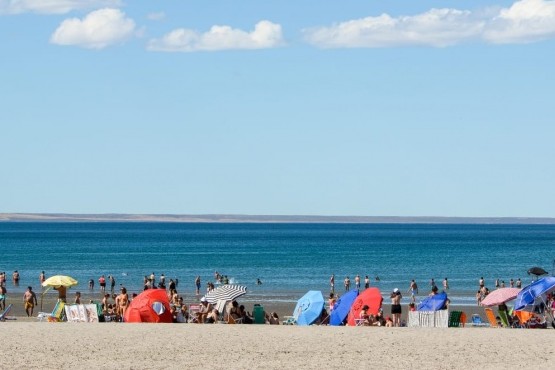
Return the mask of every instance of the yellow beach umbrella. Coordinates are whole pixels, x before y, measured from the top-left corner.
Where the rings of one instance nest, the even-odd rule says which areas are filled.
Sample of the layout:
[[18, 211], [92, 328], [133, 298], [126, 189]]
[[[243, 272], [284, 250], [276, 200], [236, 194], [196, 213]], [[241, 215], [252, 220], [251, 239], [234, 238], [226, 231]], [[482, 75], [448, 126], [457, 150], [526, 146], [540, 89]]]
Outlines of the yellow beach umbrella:
[[78, 281], [69, 276], [61, 275], [55, 275], [45, 280], [41, 285], [46, 288], [41, 295], [41, 309], [42, 311], [43, 299], [44, 295], [49, 289], [54, 288], [58, 288], [62, 286], [68, 288], [77, 285]]
[[56, 275], [47, 279], [42, 283], [42, 287], [61, 287], [59, 286], [69, 287], [77, 285], [78, 283], [76, 280], [69, 276], [60, 275]]

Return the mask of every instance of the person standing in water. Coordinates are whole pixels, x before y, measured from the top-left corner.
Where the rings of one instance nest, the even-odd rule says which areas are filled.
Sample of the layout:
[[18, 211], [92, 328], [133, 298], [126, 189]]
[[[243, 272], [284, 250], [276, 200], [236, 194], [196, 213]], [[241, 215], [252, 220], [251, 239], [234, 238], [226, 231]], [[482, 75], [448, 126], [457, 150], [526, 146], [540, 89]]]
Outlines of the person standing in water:
[[333, 273], [330, 278], [330, 289], [331, 293], [334, 293], [335, 281], [335, 276]]

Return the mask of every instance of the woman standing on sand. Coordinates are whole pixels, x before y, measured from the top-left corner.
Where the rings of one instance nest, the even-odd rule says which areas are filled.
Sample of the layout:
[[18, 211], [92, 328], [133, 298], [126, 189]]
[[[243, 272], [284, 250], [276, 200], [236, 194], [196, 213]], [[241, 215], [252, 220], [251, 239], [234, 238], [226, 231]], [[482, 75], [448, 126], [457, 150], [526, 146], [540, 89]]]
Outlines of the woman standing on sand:
[[398, 288], [395, 288], [392, 293], [390, 297], [391, 299], [391, 311], [393, 324], [396, 328], [400, 326], [400, 319], [402, 311], [401, 304], [400, 305], [402, 296]]

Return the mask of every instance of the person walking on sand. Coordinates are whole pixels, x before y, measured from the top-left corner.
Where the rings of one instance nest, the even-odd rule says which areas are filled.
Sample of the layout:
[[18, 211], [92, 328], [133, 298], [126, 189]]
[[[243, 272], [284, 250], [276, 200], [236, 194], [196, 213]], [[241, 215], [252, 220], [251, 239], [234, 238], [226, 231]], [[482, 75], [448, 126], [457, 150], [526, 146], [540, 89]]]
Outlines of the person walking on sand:
[[334, 293], [335, 281], [335, 276], [333, 273], [330, 278], [330, 292], [333, 293]]
[[34, 306], [38, 304], [36, 295], [35, 294], [32, 290], [32, 286], [28, 286], [27, 290], [24, 294], [23, 298], [25, 310], [28, 317], [31, 317], [33, 314]]

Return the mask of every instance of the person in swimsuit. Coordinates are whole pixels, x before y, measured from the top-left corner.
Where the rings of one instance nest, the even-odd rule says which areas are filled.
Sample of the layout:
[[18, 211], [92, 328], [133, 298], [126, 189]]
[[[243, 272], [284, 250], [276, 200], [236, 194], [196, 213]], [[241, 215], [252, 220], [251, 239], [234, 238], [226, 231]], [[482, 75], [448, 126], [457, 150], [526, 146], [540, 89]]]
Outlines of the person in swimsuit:
[[349, 291], [350, 289], [350, 278], [347, 276], [344, 280], [345, 291]]
[[123, 317], [127, 308], [129, 304], [129, 300], [126, 288], [122, 287], [120, 290], [120, 294], [116, 297], [116, 315], [120, 317], [120, 318], [124, 318]]
[[42, 271], [39, 276], [39, 281], [42, 286], [42, 283], [46, 280], [45, 276], [45, 272], [43, 271]]
[[330, 289], [331, 293], [334, 293], [335, 280], [335, 276], [333, 273], [330, 278]]
[[416, 298], [416, 296], [418, 293], [418, 288], [416, 283], [414, 279], [412, 280], [411, 281], [409, 287], [409, 292], [411, 295], [411, 303], [414, 303]]
[[15, 270], [12, 275], [13, 283], [17, 286], [19, 284], [20, 276], [19, 272], [16, 270]]
[[60, 287], [53, 287], [55, 288], [53, 289], [58, 291], [58, 300], [65, 303], [66, 301], [66, 296], [67, 288], [63, 286], [58, 286]]
[[75, 295], [74, 304], [81, 304], [81, 294], [80, 292], [76, 292]]
[[368, 289], [370, 285], [370, 280], [368, 275], [366, 275], [364, 279], [364, 285], [365, 289]]
[[27, 316], [29, 317], [33, 315], [33, 312], [34, 306], [38, 304], [37, 299], [35, 294], [32, 290], [32, 286], [29, 286], [23, 297], [24, 305]]
[[356, 275], [355, 278], [355, 285], [357, 290], [360, 290], [360, 283], [361, 283], [360, 279], [360, 275]]
[[5, 310], [6, 304], [6, 297], [7, 291], [4, 285], [1, 285], [0, 288], [0, 310]]
[[103, 274], [99, 279], [99, 283], [101, 292], [104, 293], [105, 291], [106, 284], [106, 280]]
[[391, 299], [391, 312], [393, 324], [396, 328], [400, 326], [400, 319], [402, 311], [401, 304], [401, 299], [402, 297], [400, 292], [398, 288], [395, 288], [392, 293], [390, 297]]

